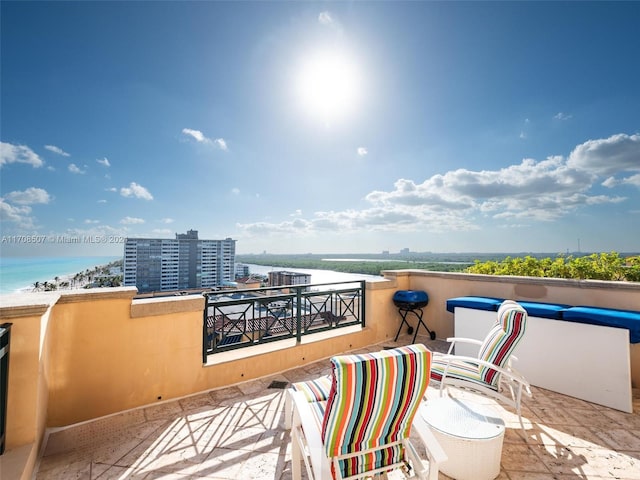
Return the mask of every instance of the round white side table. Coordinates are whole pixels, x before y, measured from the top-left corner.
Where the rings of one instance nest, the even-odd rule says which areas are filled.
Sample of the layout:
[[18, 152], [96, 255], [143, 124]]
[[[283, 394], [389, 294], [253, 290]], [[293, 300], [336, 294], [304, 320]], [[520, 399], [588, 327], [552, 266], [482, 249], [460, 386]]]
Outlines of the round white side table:
[[440, 471], [457, 480], [493, 480], [500, 474], [500, 464], [505, 428], [504, 422], [497, 412], [491, 406], [445, 396], [427, 401], [423, 413], [423, 417], [443, 449], [448, 456], [448, 460], [440, 464]]

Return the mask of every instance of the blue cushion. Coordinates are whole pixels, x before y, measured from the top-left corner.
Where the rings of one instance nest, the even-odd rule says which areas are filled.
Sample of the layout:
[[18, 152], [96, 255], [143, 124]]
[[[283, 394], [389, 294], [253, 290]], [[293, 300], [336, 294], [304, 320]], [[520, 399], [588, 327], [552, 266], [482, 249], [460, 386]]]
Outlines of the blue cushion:
[[563, 311], [571, 307], [570, 305], [560, 304], [553, 304], [536, 302], [522, 301], [517, 301], [527, 312], [529, 316], [539, 317], [553, 319], [561, 319]]
[[630, 333], [630, 343], [640, 343], [640, 312], [594, 307], [578, 306], [569, 308], [563, 311], [562, 318], [567, 321], [578, 322], [596, 325], [608, 326], [628, 329]]
[[490, 311], [497, 311], [503, 300], [503, 299], [488, 297], [464, 296], [466, 297], [458, 297], [446, 300], [446, 309], [453, 314], [455, 307], [462, 307], [466, 308]]

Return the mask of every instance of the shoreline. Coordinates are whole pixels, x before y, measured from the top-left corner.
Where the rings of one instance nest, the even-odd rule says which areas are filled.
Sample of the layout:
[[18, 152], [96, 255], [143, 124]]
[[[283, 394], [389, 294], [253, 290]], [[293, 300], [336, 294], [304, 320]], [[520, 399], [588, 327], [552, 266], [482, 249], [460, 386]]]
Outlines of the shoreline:
[[[59, 275], [44, 281], [35, 281], [30, 285], [17, 288], [10, 292], [1, 293], [2, 295], [35, 293], [49, 291], [66, 291], [90, 288], [119, 286], [122, 282], [122, 260], [115, 260], [110, 262], [98, 264], [78, 272]], [[112, 284], [91, 286], [95, 283], [97, 279], [106, 279], [111, 279], [106, 283], [114, 283], [118, 281], [117, 285]], [[114, 270], [119, 270], [120, 273], [113, 273]], [[121, 277], [117, 280], [118, 275]]]

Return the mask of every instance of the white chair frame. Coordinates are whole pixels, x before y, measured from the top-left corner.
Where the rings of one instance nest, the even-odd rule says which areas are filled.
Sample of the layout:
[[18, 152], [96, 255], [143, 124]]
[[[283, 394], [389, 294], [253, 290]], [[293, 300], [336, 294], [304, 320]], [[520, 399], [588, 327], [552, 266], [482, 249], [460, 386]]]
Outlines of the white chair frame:
[[[504, 368], [474, 357], [456, 355], [451, 353], [457, 343], [466, 343], [480, 346], [484, 343], [480, 340], [458, 337], [449, 337], [446, 341], [451, 343], [447, 354], [434, 353], [433, 361], [446, 363], [440, 383], [440, 395], [444, 392], [448, 386], [474, 391], [497, 400], [516, 409], [522, 431], [526, 430], [522, 419], [521, 402], [523, 393], [532, 398], [532, 395], [529, 382], [511, 364], [512, 360], [517, 360], [517, 356], [511, 355]], [[447, 376], [448, 370], [451, 365], [464, 363], [488, 367], [498, 372], [499, 376], [497, 389], [471, 381]], [[500, 392], [504, 389], [508, 390], [509, 397]]]
[[[304, 462], [309, 480], [332, 480], [331, 463], [335, 464], [335, 471], [339, 480], [361, 480], [377, 475], [382, 475], [386, 479], [386, 472], [395, 468], [406, 468], [405, 461], [358, 475], [343, 478], [338, 467], [338, 462], [342, 459], [368, 452], [369, 450], [332, 458], [327, 457], [322, 441], [321, 433], [313, 417], [310, 405], [304, 394], [289, 388], [287, 393], [292, 406], [292, 427], [291, 431], [292, 445], [292, 480], [299, 480], [301, 476], [301, 462]], [[425, 447], [427, 454], [427, 462], [422, 460], [408, 437], [396, 443], [404, 443], [406, 455], [415, 473], [415, 478], [422, 480], [438, 480], [439, 464], [447, 460], [447, 456], [435, 438], [424, 420], [421, 412], [425, 405], [421, 404], [413, 420], [412, 428], [418, 435]]]

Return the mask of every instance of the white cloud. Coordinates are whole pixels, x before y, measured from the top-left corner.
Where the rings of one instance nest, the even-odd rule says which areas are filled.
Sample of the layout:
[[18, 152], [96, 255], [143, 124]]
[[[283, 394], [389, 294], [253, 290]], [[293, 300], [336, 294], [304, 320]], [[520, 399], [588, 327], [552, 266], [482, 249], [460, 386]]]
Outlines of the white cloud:
[[228, 146], [226, 140], [222, 138], [217, 138], [213, 140], [205, 136], [201, 131], [192, 129], [183, 128], [182, 133], [194, 139], [199, 143], [213, 145], [220, 149], [224, 151], [228, 151]]
[[323, 25], [330, 25], [334, 23], [334, 21], [329, 11], [324, 11], [319, 14], [318, 18], [318, 22]]
[[14, 191], [7, 194], [5, 198], [12, 203], [23, 205], [42, 204], [46, 204], [50, 202], [52, 198], [46, 190], [34, 187], [30, 187], [23, 191]]
[[78, 174], [85, 174], [87, 170], [83, 170], [79, 167], [73, 163], [71, 163], [70, 165], [69, 163], [68, 169], [71, 173]]
[[[592, 205], [615, 205], [627, 201], [623, 195], [597, 195], [591, 190], [599, 184], [612, 188], [625, 184], [640, 186], [640, 173], [618, 180], [614, 176], [627, 171], [640, 171], [640, 137], [621, 134], [604, 139], [590, 141], [576, 147], [568, 158], [559, 155], [551, 156], [543, 160], [525, 159], [518, 163], [500, 169], [475, 171], [460, 169], [434, 175], [420, 183], [410, 179], [398, 179], [389, 191], [375, 190], [364, 196], [369, 206], [359, 210], [354, 209], [314, 213], [311, 217], [273, 223], [265, 222], [238, 225], [247, 235], [295, 233], [308, 235], [321, 232], [334, 231], [348, 232], [365, 231], [415, 232], [427, 229], [432, 232], [463, 231], [476, 230], [478, 217], [488, 217], [521, 225], [537, 221], [553, 221]], [[602, 173], [610, 175], [603, 180]]]
[[149, 191], [144, 187], [132, 181], [128, 187], [122, 187], [120, 190], [120, 194], [125, 197], [133, 197], [142, 199], [147, 200], [151, 200], [154, 198]]
[[43, 166], [44, 164], [43, 160], [34, 152], [29, 147], [22, 145], [15, 145], [4, 142], [0, 142], [0, 167], [6, 164], [15, 163], [21, 163], [28, 164], [35, 168]]
[[201, 143], [206, 143], [210, 142], [210, 139], [206, 138], [201, 131], [185, 128], [183, 128], [182, 133], [193, 138], [197, 141]]
[[631, 135], [623, 134], [617, 134], [604, 139], [590, 140], [576, 147], [571, 153], [566, 164], [573, 168], [591, 172], [597, 175], [612, 175], [625, 171], [640, 171], [640, 134]]
[[152, 232], [153, 234], [164, 235], [169, 235], [173, 233], [170, 229], [153, 229]]
[[45, 145], [44, 148], [52, 152], [65, 157], [69, 157], [71, 155], [62, 149], [59, 147], [52, 145]]
[[107, 203], [107, 200], [105, 199], [101, 199], [97, 201], [97, 203], [101, 203], [102, 204]]
[[106, 167], [110, 167], [111, 165], [109, 161], [105, 156], [103, 159], [96, 159], [96, 162]]
[[622, 183], [627, 184], [634, 185], [632, 186], [640, 187], [640, 174], [636, 174], [634, 175], [626, 178], [622, 180]]
[[13, 222], [24, 228], [29, 228], [33, 226], [33, 220], [28, 216], [31, 212], [31, 207], [27, 206], [14, 206], [4, 201], [4, 199], [0, 198], [0, 221], [6, 221]]
[[231, 193], [235, 195], [239, 195], [240, 193], [240, 189], [236, 187], [235, 187], [231, 189]]
[[110, 188], [106, 188], [105, 190], [111, 192], [117, 192], [117, 188], [113, 187], [108, 187]]
[[161, 222], [166, 224], [170, 224], [174, 222], [174, 219], [172, 218], [168, 218], [168, 217], [160, 220]]
[[100, 222], [99, 220], [93, 219], [85, 219], [84, 222], [86, 224], [99, 224]]
[[553, 118], [555, 119], [564, 121], [572, 118], [572, 115], [563, 113], [564, 112], [558, 112]]
[[133, 217], [127, 216], [120, 220], [120, 224], [131, 225], [137, 224], [141, 224], [145, 223], [144, 219]]
[[343, 29], [341, 23], [328, 11], [322, 11], [318, 16], [317, 20], [320, 25], [324, 27], [328, 28], [334, 31], [339, 36], [343, 35]]
[[364, 147], [358, 147], [357, 152], [358, 156], [365, 156], [368, 154], [368, 150]]
[[218, 138], [214, 140], [215, 145], [219, 147], [221, 150], [226, 151], [228, 150], [228, 147], [226, 141], [222, 138]]

